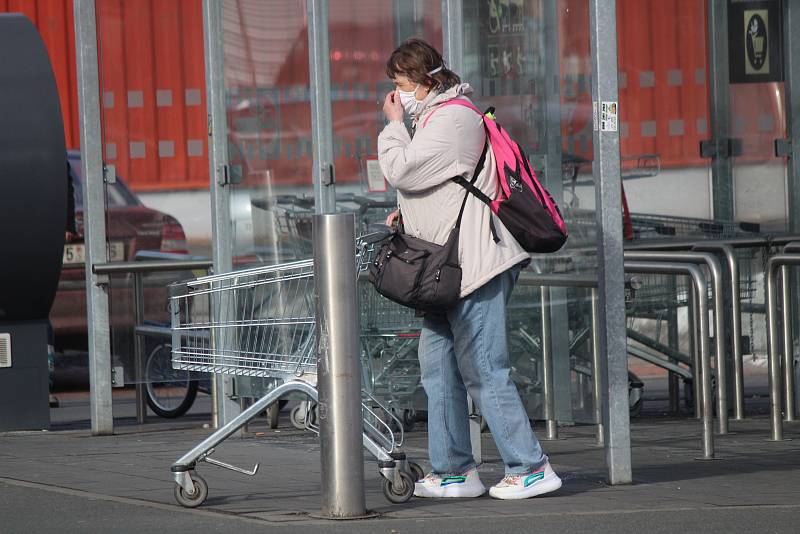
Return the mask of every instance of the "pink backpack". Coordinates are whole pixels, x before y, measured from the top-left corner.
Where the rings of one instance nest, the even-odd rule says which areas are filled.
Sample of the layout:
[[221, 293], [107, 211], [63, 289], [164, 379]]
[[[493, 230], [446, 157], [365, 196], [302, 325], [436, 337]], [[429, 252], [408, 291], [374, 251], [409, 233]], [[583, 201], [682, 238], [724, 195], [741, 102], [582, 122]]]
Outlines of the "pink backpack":
[[[558, 251], [564, 244], [568, 235], [564, 220], [556, 204], [549, 193], [542, 187], [530, 166], [528, 159], [520, 147], [497, 122], [492, 115], [494, 108], [489, 108], [485, 114], [470, 102], [463, 99], [452, 99], [440, 105], [437, 109], [449, 105], [460, 105], [471, 109], [484, 117], [483, 124], [496, 161], [500, 190], [497, 198], [493, 200], [460, 175], [453, 180], [488, 205], [521, 246], [528, 252], [545, 253]], [[495, 242], [499, 241], [492, 222], [491, 227]], [[433, 114], [432, 112], [424, 121], [423, 128]]]

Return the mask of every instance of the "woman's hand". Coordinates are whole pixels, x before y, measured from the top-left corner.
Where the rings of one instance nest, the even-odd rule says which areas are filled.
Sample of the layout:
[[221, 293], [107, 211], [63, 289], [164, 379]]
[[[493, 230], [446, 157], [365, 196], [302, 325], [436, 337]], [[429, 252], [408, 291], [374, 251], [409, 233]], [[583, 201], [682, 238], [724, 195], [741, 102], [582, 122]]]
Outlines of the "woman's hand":
[[383, 111], [386, 117], [390, 121], [403, 121], [403, 110], [399, 96], [396, 91], [392, 91], [386, 95], [383, 107]]
[[400, 211], [399, 210], [395, 210], [388, 215], [386, 219], [386, 226], [393, 228], [396, 226], [399, 220], [400, 215]]

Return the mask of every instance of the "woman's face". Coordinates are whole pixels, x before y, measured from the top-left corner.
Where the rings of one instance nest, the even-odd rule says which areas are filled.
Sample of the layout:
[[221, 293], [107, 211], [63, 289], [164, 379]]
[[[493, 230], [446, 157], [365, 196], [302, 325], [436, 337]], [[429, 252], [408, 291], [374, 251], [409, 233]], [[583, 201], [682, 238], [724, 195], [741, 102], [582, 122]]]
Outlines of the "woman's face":
[[416, 87], [415, 97], [419, 100], [423, 100], [427, 96], [430, 91], [430, 89], [421, 84], [418, 84], [402, 74], [397, 74], [393, 79], [397, 89], [408, 92], [409, 91], [414, 91]]

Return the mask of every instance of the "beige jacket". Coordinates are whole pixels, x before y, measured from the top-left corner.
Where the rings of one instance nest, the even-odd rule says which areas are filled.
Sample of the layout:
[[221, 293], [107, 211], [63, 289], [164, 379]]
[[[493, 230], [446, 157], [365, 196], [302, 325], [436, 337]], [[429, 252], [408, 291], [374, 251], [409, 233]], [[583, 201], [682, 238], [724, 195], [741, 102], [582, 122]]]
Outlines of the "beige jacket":
[[[398, 191], [398, 199], [407, 234], [442, 245], [455, 225], [466, 190], [450, 180], [458, 174], [471, 179], [485, 142], [485, 133], [481, 116], [464, 106], [447, 106], [436, 111], [425, 125], [425, 120], [437, 106], [448, 100], [470, 94], [472, 90], [468, 84], [461, 84], [441, 93], [432, 93], [425, 99], [422, 110], [413, 117], [416, 129], [413, 141], [402, 121], [391, 121], [378, 136], [378, 153], [380, 166], [387, 179]], [[467, 200], [460, 233], [459, 254], [462, 270], [461, 297], [466, 296], [492, 279], [496, 275], [529, 258], [526, 253], [488, 207], [471, 193]], [[493, 154], [489, 147], [484, 167], [475, 185], [491, 198], [497, 197], [497, 172]], [[495, 225], [500, 241], [495, 244], [490, 229], [490, 216], [495, 218]]]

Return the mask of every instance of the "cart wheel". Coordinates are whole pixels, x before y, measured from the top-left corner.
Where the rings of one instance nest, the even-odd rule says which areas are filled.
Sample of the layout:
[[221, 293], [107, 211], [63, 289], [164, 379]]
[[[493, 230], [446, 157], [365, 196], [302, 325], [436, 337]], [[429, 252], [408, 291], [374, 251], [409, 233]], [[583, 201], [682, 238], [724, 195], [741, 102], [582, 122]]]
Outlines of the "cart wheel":
[[179, 504], [185, 507], [192, 508], [198, 507], [206, 500], [208, 493], [208, 487], [206, 482], [202, 477], [195, 473], [190, 475], [195, 488], [194, 493], [190, 494], [185, 491], [180, 485], [176, 485], [174, 491], [175, 498]]
[[423, 479], [425, 475], [423, 468], [419, 464], [415, 462], [408, 462], [409, 470], [412, 477], [416, 482]]
[[268, 423], [269, 429], [276, 429], [278, 428], [280, 408], [280, 402], [275, 402], [267, 408]]
[[296, 429], [301, 430], [305, 430], [305, 411], [302, 404], [299, 404], [293, 408], [290, 413], [290, 420], [292, 424]]
[[413, 494], [415, 485], [411, 475], [403, 471], [399, 471], [399, 475], [403, 483], [403, 487], [395, 487], [394, 483], [391, 480], [384, 478], [383, 483], [383, 492], [386, 498], [391, 502], [395, 504], [405, 503], [410, 499]]
[[199, 387], [199, 381], [191, 379], [191, 374], [187, 371], [180, 371], [172, 369], [171, 356], [172, 346], [168, 343], [163, 343], [154, 347], [148, 355], [145, 366], [146, 398], [148, 406], [157, 415], [164, 418], [176, 418], [185, 414], [192, 406], [196, 398]]

